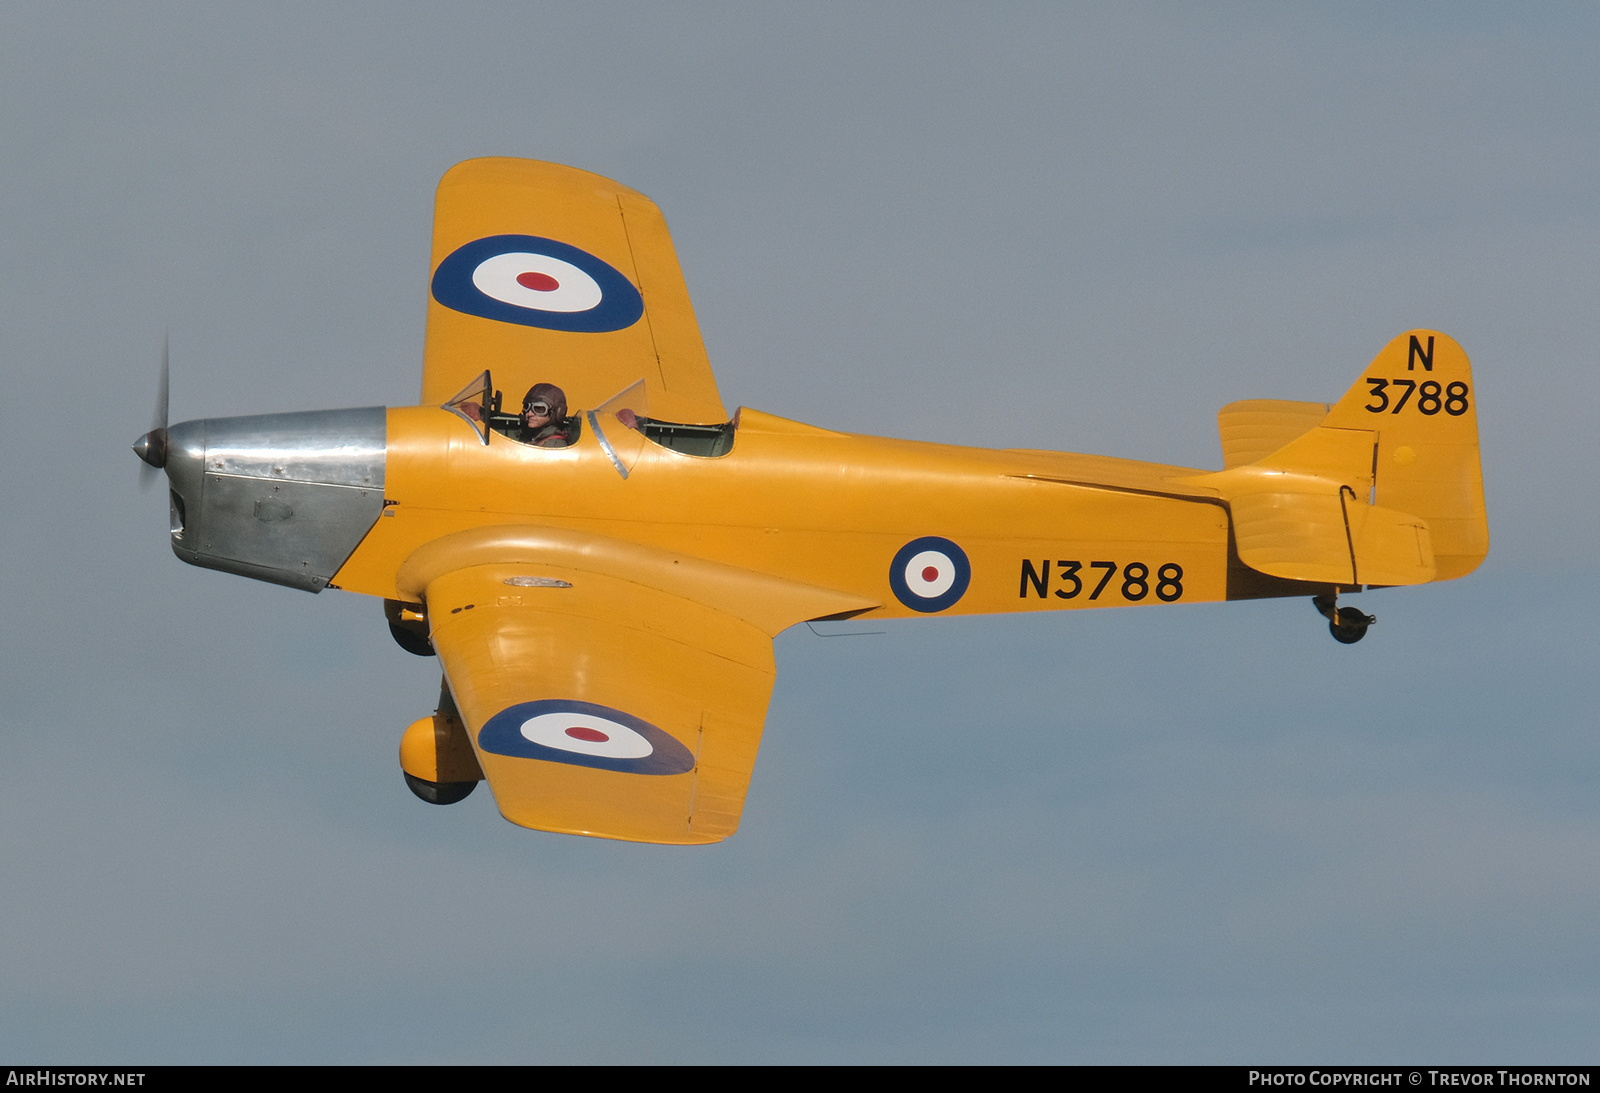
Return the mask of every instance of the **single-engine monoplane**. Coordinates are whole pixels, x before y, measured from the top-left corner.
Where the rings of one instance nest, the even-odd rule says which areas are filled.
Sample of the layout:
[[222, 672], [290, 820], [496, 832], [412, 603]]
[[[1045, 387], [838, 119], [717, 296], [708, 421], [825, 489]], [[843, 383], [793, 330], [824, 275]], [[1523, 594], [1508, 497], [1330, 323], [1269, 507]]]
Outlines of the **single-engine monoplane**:
[[1281, 596], [1309, 596], [1339, 642], [1357, 642], [1375, 619], [1338, 598], [1365, 589], [1452, 579], [1474, 570], [1488, 551], [1472, 372], [1462, 348], [1441, 332], [1414, 329], [1392, 340], [1337, 403], [1246, 400], [1220, 410], [1222, 471], [1049, 451], [993, 450], [840, 433], [745, 408], [729, 415], [720, 397], [661, 211], [642, 194], [590, 173], [550, 163], [501, 158], [466, 161], [447, 172], [438, 188], [420, 404], [166, 422], [165, 409], [134, 450], [170, 480], [171, 548], [183, 561], [308, 591], [336, 588], [382, 598], [392, 636], [411, 653], [437, 656], [444, 673], [437, 710], [404, 730], [399, 751], [406, 782], [424, 801], [453, 803], [486, 779], [505, 818], [534, 829], [661, 843], [708, 843], [728, 837], [738, 826], [774, 680], [773, 636], [800, 621], [1162, 605]]

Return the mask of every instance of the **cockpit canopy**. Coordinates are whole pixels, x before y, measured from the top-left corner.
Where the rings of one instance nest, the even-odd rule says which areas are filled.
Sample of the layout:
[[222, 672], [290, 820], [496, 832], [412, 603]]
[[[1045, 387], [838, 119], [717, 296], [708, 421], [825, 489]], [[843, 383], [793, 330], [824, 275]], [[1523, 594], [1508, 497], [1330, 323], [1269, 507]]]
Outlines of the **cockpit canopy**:
[[708, 424], [670, 422], [649, 416], [647, 387], [641, 379], [587, 413], [577, 411], [536, 431], [529, 427], [521, 414], [503, 411], [503, 392], [494, 389], [491, 374], [487, 369], [442, 406], [468, 422], [486, 446], [494, 433], [514, 442], [545, 448], [569, 447], [580, 439], [583, 420], [587, 418], [599, 441], [625, 478], [637, 456], [635, 436], [672, 451], [701, 458], [717, 458], [731, 451], [736, 430], [736, 421]]

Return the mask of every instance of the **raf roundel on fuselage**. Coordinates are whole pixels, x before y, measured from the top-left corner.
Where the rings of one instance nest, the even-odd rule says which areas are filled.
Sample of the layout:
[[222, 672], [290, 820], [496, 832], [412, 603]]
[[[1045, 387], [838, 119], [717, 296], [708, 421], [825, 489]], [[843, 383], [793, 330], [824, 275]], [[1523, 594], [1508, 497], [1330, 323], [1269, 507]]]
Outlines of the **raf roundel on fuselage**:
[[907, 607], [922, 613], [932, 613], [945, 610], [960, 600], [970, 583], [971, 567], [967, 556], [960, 546], [948, 539], [936, 536], [926, 536], [911, 541], [900, 548], [891, 562], [889, 576], [891, 588], [899, 601]]
[[432, 294], [439, 303], [459, 312], [503, 322], [555, 330], [596, 333], [620, 330], [635, 324], [643, 314], [643, 299], [633, 284], [614, 267], [582, 249], [552, 239], [523, 235], [496, 235], [462, 245], [441, 262], [433, 277]]

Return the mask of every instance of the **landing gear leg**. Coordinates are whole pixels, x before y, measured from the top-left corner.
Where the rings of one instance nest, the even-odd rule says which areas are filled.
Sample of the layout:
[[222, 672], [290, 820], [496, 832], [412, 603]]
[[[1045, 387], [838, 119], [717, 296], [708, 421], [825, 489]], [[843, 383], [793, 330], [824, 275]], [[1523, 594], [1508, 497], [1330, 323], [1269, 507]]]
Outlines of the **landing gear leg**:
[[1336, 641], [1345, 644], [1353, 644], [1360, 641], [1366, 634], [1368, 628], [1377, 621], [1375, 616], [1368, 615], [1353, 607], [1337, 608], [1337, 594], [1329, 595], [1317, 595], [1312, 601], [1319, 613], [1329, 620], [1329, 630]]

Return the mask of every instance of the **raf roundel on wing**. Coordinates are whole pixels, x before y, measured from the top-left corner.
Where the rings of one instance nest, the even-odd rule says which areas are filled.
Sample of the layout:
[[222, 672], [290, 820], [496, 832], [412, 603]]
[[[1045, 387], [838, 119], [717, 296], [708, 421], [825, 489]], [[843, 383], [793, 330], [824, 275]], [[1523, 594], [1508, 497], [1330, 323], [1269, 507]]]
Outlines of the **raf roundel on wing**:
[[958, 602], [967, 590], [971, 576], [970, 562], [961, 547], [951, 540], [935, 536], [928, 536], [913, 540], [900, 548], [891, 562], [889, 576], [891, 588], [899, 601], [911, 609], [925, 613], [942, 611]]
[[694, 767], [694, 755], [678, 740], [652, 724], [615, 708], [576, 700], [544, 700], [516, 704], [491, 717], [479, 734], [479, 745], [486, 751], [506, 756], [544, 760], [634, 774], [668, 775], [685, 773]]
[[457, 311], [492, 320], [547, 329], [591, 333], [620, 330], [635, 324], [643, 314], [643, 300], [636, 287], [616, 268], [580, 248], [554, 240], [526, 235], [499, 235], [475, 240], [455, 250], [439, 264], [432, 282], [432, 294], [440, 304]]

